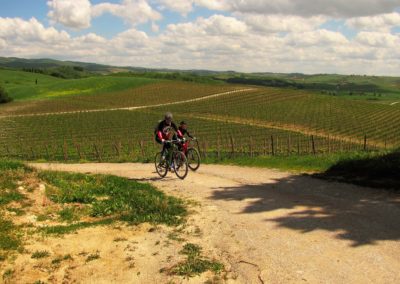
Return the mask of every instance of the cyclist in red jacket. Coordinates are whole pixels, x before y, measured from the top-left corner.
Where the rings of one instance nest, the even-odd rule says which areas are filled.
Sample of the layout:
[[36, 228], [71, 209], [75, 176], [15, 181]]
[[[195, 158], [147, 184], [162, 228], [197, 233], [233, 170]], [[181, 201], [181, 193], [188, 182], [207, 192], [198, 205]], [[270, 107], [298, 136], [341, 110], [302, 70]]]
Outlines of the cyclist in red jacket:
[[163, 148], [162, 153], [164, 158], [165, 156], [165, 152], [166, 148], [167, 150], [171, 148], [171, 144], [167, 143], [166, 142], [172, 139], [176, 139], [176, 135], [173, 135], [173, 131], [175, 132], [178, 137], [178, 138], [182, 138], [183, 136], [181, 132], [173, 121], [173, 117], [172, 113], [168, 112], [165, 115], [164, 120], [160, 121], [158, 125], [155, 132], [156, 132], [156, 138], [155, 138], [157, 142], [158, 143], [163, 145]]

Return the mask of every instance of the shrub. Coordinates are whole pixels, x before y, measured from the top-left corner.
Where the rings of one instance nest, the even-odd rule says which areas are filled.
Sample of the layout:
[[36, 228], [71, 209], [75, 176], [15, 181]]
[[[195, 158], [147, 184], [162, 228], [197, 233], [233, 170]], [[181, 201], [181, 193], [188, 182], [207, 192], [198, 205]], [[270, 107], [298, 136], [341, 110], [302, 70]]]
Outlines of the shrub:
[[7, 103], [12, 101], [12, 98], [10, 98], [6, 90], [1, 86], [0, 87], [0, 104], [3, 103]]

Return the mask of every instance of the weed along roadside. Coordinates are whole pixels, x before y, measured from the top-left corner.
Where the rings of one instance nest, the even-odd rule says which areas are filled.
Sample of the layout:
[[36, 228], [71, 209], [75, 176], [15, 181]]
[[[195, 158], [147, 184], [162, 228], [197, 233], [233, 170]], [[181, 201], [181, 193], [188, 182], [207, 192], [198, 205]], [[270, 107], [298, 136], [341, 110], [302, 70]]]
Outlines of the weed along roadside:
[[[0, 159], [0, 270], [3, 281], [7, 283], [37, 283], [99, 280], [108, 282], [117, 281], [127, 282], [136, 281], [145, 282], [177, 280], [187, 277], [194, 277], [206, 281], [222, 274], [224, 266], [215, 260], [200, 255], [201, 246], [194, 246], [196, 253], [191, 253], [186, 262], [182, 259], [185, 255], [188, 247], [168, 236], [172, 234], [178, 235], [187, 227], [188, 203], [181, 199], [167, 195], [149, 184], [109, 175], [91, 175], [75, 173], [44, 171], [36, 170], [19, 162]], [[177, 267], [170, 270], [162, 270], [161, 267]]]

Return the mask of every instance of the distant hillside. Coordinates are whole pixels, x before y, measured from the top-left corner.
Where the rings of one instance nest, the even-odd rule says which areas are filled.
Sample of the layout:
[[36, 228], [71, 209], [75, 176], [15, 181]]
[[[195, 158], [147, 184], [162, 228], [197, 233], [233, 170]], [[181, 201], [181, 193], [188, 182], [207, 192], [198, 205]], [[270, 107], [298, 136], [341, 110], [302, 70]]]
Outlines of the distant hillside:
[[357, 99], [377, 101], [397, 102], [400, 98], [400, 77], [395, 77], [352, 75], [324, 74], [309, 75], [298, 73], [289, 73], [289, 74], [266, 72], [262, 73], [242, 73], [231, 71], [193, 70], [161, 69], [157, 69], [138, 67], [123, 67], [81, 62], [53, 60], [54, 59], [32, 59], [10, 58], [0, 57], [0, 68], [8, 68], [43, 74], [65, 79], [75, 79], [99, 75], [103, 75], [112, 74], [116, 76], [129, 77], [143, 77], [157, 79], [161, 79], [207, 83], [212, 83], [221, 82], [245, 85], [253, 85], [284, 88], [308, 90], [326, 95], [347, 97], [353, 99]]

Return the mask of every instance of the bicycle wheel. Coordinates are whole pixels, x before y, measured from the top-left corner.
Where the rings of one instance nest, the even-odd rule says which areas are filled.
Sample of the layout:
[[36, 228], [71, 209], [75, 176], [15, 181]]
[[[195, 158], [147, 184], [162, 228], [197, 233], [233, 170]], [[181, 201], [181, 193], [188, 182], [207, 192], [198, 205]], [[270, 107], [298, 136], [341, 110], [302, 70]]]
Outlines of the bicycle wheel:
[[183, 180], [187, 176], [188, 172], [188, 165], [186, 157], [183, 152], [177, 152], [175, 153], [174, 154], [174, 159], [173, 157], [174, 163], [174, 167], [175, 173], [177, 176], [179, 178]]
[[201, 163], [200, 156], [197, 150], [193, 148], [189, 148], [186, 155], [188, 163], [188, 167], [193, 171], [195, 171], [199, 169]]
[[155, 165], [156, 171], [161, 178], [163, 178], [167, 175], [168, 171], [167, 161], [164, 158], [163, 160], [162, 156], [160, 152], [156, 154], [155, 159]]

